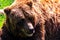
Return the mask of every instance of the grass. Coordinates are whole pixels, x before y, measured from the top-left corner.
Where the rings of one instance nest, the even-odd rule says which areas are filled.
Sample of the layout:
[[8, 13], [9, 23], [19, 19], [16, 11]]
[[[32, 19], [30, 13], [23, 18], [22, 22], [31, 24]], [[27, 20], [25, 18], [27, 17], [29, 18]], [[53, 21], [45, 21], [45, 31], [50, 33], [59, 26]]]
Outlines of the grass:
[[[4, 9], [3, 8], [12, 4], [14, 0], [0, 0], [0, 9]], [[5, 15], [1, 14], [0, 15], [0, 29], [1, 29], [5, 19], [6, 18]]]
[[15, 0], [0, 0], [0, 9], [1, 9], [7, 6], [11, 5], [11, 3]]
[[6, 17], [4, 16], [6, 15], [0, 14], [0, 30], [2, 26]]

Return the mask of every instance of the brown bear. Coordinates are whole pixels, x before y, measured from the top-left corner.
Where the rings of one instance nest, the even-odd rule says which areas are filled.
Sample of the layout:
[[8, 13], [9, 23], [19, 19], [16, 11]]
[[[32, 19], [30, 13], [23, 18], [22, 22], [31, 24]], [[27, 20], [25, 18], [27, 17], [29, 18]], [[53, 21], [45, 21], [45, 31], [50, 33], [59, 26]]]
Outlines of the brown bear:
[[6, 15], [6, 21], [3, 26], [2, 28], [2, 32], [1, 39], [4, 40], [60, 40], [60, 1], [58, 0], [53, 0], [55, 1], [51, 0], [15, 0], [13, 4], [8, 7], [4, 9], [4, 11]]

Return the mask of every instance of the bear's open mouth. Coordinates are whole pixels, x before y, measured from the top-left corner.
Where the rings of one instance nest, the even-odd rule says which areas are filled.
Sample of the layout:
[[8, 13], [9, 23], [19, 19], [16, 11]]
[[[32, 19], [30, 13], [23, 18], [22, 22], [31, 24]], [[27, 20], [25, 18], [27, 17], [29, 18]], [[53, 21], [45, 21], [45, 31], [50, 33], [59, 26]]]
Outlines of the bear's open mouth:
[[35, 33], [35, 29], [32, 34], [31, 32], [30, 34], [30, 32], [23, 29], [21, 30], [22, 34], [20, 35], [24, 35], [23, 34], [28, 37], [34, 36], [32, 35]]

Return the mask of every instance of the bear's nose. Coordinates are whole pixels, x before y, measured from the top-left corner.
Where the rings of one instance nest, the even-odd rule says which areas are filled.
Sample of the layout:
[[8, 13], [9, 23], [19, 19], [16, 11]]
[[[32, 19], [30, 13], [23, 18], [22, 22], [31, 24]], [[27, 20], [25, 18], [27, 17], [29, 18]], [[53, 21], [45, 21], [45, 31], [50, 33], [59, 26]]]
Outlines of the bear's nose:
[[33, 23], [28, 22], [30, 23], [26, 23], [28, 24], [28, 29], [29, 33], [28, 31], [29, 34], [35, 33], [35, 30], [32, 24]]

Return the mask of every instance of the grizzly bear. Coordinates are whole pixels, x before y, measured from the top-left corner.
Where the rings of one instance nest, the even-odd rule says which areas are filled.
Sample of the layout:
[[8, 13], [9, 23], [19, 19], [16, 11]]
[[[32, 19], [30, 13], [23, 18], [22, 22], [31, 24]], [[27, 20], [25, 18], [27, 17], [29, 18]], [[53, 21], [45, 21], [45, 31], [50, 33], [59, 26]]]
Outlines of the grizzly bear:
[[15, 0], [13, 4], [8, 7], [5, 8], [4, 11], [6, 15], [6, 20], [4, 24], [3, 23], [2, 31], [1, 40], [60, 40], [60, 1], [58, 0], [53, 0], [55, 1], [51, 0]]

